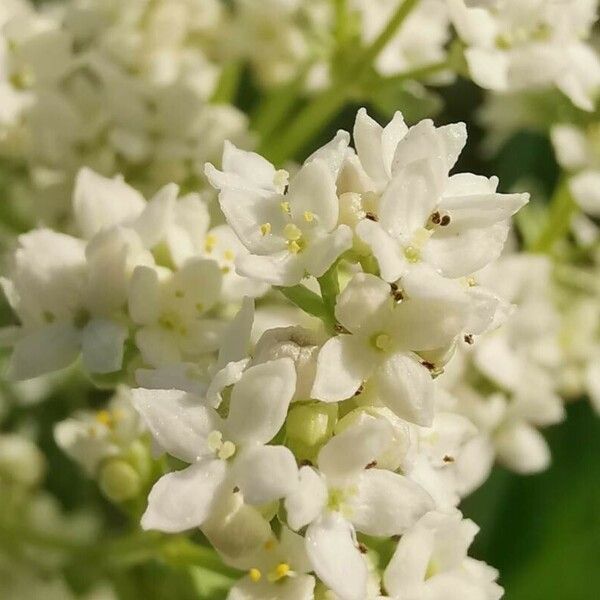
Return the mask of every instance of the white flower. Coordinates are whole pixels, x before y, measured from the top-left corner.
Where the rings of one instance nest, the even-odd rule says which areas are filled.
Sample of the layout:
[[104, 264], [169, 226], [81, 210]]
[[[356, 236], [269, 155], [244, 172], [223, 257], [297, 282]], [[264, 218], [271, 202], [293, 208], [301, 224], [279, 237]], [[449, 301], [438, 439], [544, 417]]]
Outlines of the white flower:
[[559, 164], [571, 174], [569, 181], [569, 187], [572, 194], [577, 203], [583, 211], [593, 217], [600, 217], [600, 141], [597, 127], [590, 125], [586, 131], [572, 125], [563, 124], [553, 126], [551, 132], [551, 138]]
[[248, 571], [247, 575], [233, 585], [227, 597], [228, 600], [313, 600], [314, 594], [315, 580], [313, 576], [308, 574], [313, 569], [307, 556], [304, 538], [284, 526], [281, 531], [279, 540], [272, 538], [266, 541], [259, 550], [245, 557], [243, 561], [236, 563], [237, 568], [244, 568]]
[[461, 514], [457, 511], [449, 514], [434, 512], [426, 514], [408, 531], [404, 533], [389, 564], [384, 573], [384, 584], [390, 598], [394, 600], [497, 600], [503, 596], [503, 590], [495, 582], [498, 576], [497, 571], [486, 564], [467, 557], [467, 550], [479, 528], [470, 520], [461, 518]]
[[0, 480], [3, 486], [7, 484], [17, 484], [32, 488], [41, 482], [46, 468], [45, 456], [33, 442], [22, 435], [15, 433], [2, 433], [0, 437]]
[[[449, 20], [444, 1], [434, 0], [426, 0], [419, 3], [411, 12], [397, 32], [379, 54], [375, 62], [376, 70], [383, 75], [392, 75], [442, 61], [447, 53], [444, 48], [449, 36]], [[350, 4], [361, 14], [361, 37], [365, 45], [372, 43], [386, 25], [399, 4], [398, 0], [352, 0]]]
[[569, 0], [563, 3], [558, 3], [548, 0], [525, 2], [518, 0], [500, 0], [468, 2], [464, 0], [448, 0], [450, 15], [460, 37], [467, 46], [465, 53], [470, 73], [475, 82], [485, 88], [498, 91], [521, 90], [556, 85], [577, 107], [592, 111], [595, 97], [600, 87], [600, 62], [594, 50], [586, 41], [590, 37], [591, 29], [596, 19], [596, 4], [587, 0]]
[[57, 444], [67, 455], [80, 464], [86, 473], [92, 477], [97, 475], [99, 467], [103, 460], [109, 457], [118, 456], [128, 449], [134, 441], [138, 439], [143, 430], [139, 417], [132, 407], [130, 389], [121, 386], [105, 408], [98, 411], [82, 411], [56, 424], [54, 428], [54, 438]]
[[84, 243], [79, 239], [40, 228], [19, 237], [19, 246], [13, 257], [13, 264], [8, 278], [2, 280], [2, 285], [11, 306], [21, 321], [21, 328], [13, 348], [10, 371], [13, 379], [26, 379], [65, 368], [71, 364], [81, 352], [86, 367], [90, 372], [103, 373], [117, 371], [121, 366], [124, 342], [128, 334], [126, 326], [111, 317], [110, 293], [101, 299], [93, 297], [94, 282], [88, 277]]
[[129, 287], [129, 313], [134, 323], [140, 326], [135, 335], [136, 344], [146, 364], [157, 367], [184, 362], [190, 362], [218, 349], [220, 336], [224, 325], [220, 320], [207, 317], [207, 313], [215, 304], [219, 298], [221, 282], [221, 272], [216, 262], [199, 258], [190, 260], [174, 273], [140, 265], [134, 270]]
[[419, 359], [414, 352], [436, 350], [449, 345], [466, 324], [468, 305], [467, 296], [458, 284], [441, 279], [425, 277], [421, 280], [415, 270], [404, 282], [407, 297], [398, 302], [391, 286], [372, 274], [356, 274], [338, 298], [335, 310], [336, 318], [347, 331], [328, 340], [319, 353], [315, 380], [312, 391], [312, 397], [328, 402], [343, 400], [355, 394], [363, 384], [396, 414], [408, 420], [428, 426], [433, 418], [433, 386], [431, 374], [424, 361]]
[[463, 123], [436, 128], [430, 120], [423, 121], [408, 130], [399, 112], [384, 130], [362, 110], [357, 114], [354, 137], [361, 166], [372, 181], [372, 187], [361, 194], [374, 206], [356, 228], [357, 234], [371, 249], [378, 262], [383, 279], [393, 282], [409, 271], [415, 264], [426, 263], [447, 278], [455, 278], [471, 275], [499, 256], [509, 231], [509, 218], [528, 201], [528, 194], [496, 194], [497, 179], [462, 173], [447, 177], [467, 139]]
[[336, 175], [325, 153], [310, 158], [290, 182], [287, 193], [283, 193], [287, 180], [287, 173], [277, 170], [267, 161], [256, 154], [239, 150], [230, 144], [226, 144], [223, 156], [223, 172], [218, 171], [209, 163], [205, 170], [213, 186], [220, 189], [219, 202], [226, 219], [251, 254], [240, 256], [236, 264], [239, 274], [276, 285], [291, 286], [297, 284], [307, 275], [321, 276], [345, 250], [351, 248], [352, 232], [346, 225], [337, 226], [339, 209], [335, 183]]
[[294, 486], [297, 476], [297, 467], [292, 453], [285, 447], [268, 445], [283, 425], [295, 386], [295, 371], [291, 359], [280, 359], [248, 368], [232, 388], [228, 415], [225, 419], [190, 395], [177, 390], [133, 390], [134, 405], [146, 423], [158, 446], [177, 458], [192, 464], [185, 469], [163, 476], [155, 485], [150, 494], [148, 507], [142, 519], [143, 528], [174, 532], [201, 526], [211, 515], [219, 503], [221, 496], [235, 490], [242, 494], [245, 502], [256, 506], [284, 497]]
[[355, 541], [354, 529], [369, 535], [386, 537], [402, 533], [434, 505], [431, 498], [420, 486], [403, 476], [377, 467], [378, 458], [387, 452], [394, 441], [394, 433], [391, 425], [384, 419], [363, 413], [346, 429], [332, 438], [320, 451], [317, 460], [318, 470], [307, 466], [300, 468], [298, 486], [287, 495], [285, 502], [289, 527], [296, 530], [308, 525], [305, 536], [307, 552], [315, 572], [321, 580], [344, 600], [364, 600], [367, 582], [367, 567]]

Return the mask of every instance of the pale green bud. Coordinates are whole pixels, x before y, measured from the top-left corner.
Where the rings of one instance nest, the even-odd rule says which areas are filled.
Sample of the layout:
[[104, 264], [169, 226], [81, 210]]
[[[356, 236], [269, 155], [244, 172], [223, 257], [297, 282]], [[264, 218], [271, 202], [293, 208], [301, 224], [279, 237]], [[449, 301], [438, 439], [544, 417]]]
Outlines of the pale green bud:
[[142, 484], [141, 477], [132, 465], [124, 460], [119, 458], [107, 460], [100, 470], [99, 479], [99, 484], [102, 491], [109, 499], [115, 502], [123, 502], [134, 498], [141, 492]]
[[40, 482], [44, 474], [45, 468], [45, 460], [43, 455], [34, 443], [27, 439], [17, 434], [8, 434], [0, 436], [0, 480], [5, 480], [14, 483], [26, 486], [34, 486]]
[[289, 413], [286, 424], [287, 444], [299, 460], [314, 460], [322, 445], [326, 443], [333, 433], [333, 429], [337, 421], [338, 411], [337, 404], [309, 403], [294, 406]]

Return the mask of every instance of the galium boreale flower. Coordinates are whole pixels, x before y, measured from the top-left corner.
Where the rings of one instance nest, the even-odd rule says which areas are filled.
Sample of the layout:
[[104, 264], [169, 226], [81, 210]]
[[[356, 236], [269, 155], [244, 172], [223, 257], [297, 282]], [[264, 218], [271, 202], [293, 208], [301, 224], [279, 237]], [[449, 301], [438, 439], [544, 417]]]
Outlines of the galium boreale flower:
[[517, 0], [502, 1], [498, 0], [469, 2], [462, 0], [447, 0], [451, 18], [460, 38], [466, 45], [465, 55], [471, 77], [479, 86], [497, 91], [523, 90], [555, 86], [580, 108], [591, 111], [600, 85], [600, 60], [589, 42], [592, 27], [596, 19], [596, 3], [585, 0], [570, 0], [558, 3], [551, 0], [524, 2]]
[[216, 410], [203, 404], [201, 399], [177, 390], [152, 390], [138, 389], [133, 391], [133, 402], [159, 447], [173, 456], [191, 465], [187, 468], [165, 475], [155, 484], [148, 498], [148, 507], [142, 519], [144, 529], [156, 529], [169, 532], [182, 531], [200, 526], [211, 517], [222, 498], [233, 491], [242, 494], [245, 502], [252, 505], [261, 505], [283, 497], [293, 489], [297, 479], [297, 466], [293, 455], [286, 447], [268, 444], [282, 427], [295, 389], [295, 370], [291, 359], [283, 358], [247, 368], [232, 389], [227, 417], [223, 419]]
[[334, 402], [350, 398], [364, 385], [367, 391], [402, 418], [423, 425], [430, 425], [433, 415], [433, 383], [429, 363], [418, 356], [416, 352], [436, 350], [450, 345], [467, 323], [469, 302], [466, 294], [458, 283], [438, 278], [431, 278], [415, 270], [404, 279], [404, 296], [398, 301], [397, 290], [376, 276], [364, 273], [356, 274], [338, 298], [335, 309], [336, 318], [346, 332], [329, 339], [319, 352], [312, 396], [325, 402]]
[[473, 559], [467, 556], [468, 549], [479, 528], [470, 519], [463, 519], [459, 511], [449, 513], [431, 512], [426, 514], [410, 529], [404, 533], [389, 564], [384, 573], [383, 581], [387, 596], [392, 600], [499, 600], [503, 594], [502, 588], [495, 583], [499, 573], [485, 563]]
[[291, 180], [286, 192], [288, 174], [284, 171], [277, 171], [272, 164], [257, 154], [240, 150], [227, 143], [223, 155], [223, 171], [218, 171], [208, 163], [206, 173], [213, 186], [220, 190], [219, 202], [227, 221], [251, 254], [239, 256], [236, 265], [239, 274], [275, 285], [290, 286], [297, 284], [307, 275], [321, 277], [333, 263], [352, 243], [352, 231], [345, 225], [338, 225], [339, 206], [336, 189], [336, 171], [328, 154], [321, 153], [308, 160]]
[[394, 441], [393, 427], [385, 418], [375, 416], [362, 412], [347, 428], [333, 437], [319, 452], [316, 468], [305, 466], [300, 469], [297, 487], [288, 494], [285, 500], [288, 525], [296, 531], [308, 525], [305, 535], [307, 554], [317, 576], [343, 600], [364, 600], [366, 593], [368, 568], [355, 540], [355, 530], [369, 535], [386, 537], [401, 534], [421, 516], [433, 507], [433, 500], [420, 486], [402, 475], [377, 467], [377, 460], [389, 450]]
[[378, 263], [383, 280], [394, 282], [420, 263], [429, 265], [443, 276], [452, 279], [471, 275], [494, 260], [500, 255], [508, 234], [510, 217], [528, 201], [528, 194], [500, 194], [496, 192], [498, 180], [468, 173], [449, 175], [466, 141], [465, 124], [456, 124], [435, 128], [431, 121], [425, 120], [408, 129], [399, 112], [384, 129], [370, 118], [363, 109], [358, 112], [354, 129], [354, 136], [359, 162], [354, 161], [349, 167], [363, 170], [369, 176], [360, 195], [368, 207], [364, 217], [356, 226], [356, 233], [371, 249]]
[[315, 578], [309, 574], [313, 569], [307, 555], [304, 538], [283, 525], [279, 538], [271, 537], [257, 550], [236, 563], [237, 568], [243, 568], [248, 572], [245, 576], [233, 585], [227, 597], [228, 600], [312, 600], [314, 596]]

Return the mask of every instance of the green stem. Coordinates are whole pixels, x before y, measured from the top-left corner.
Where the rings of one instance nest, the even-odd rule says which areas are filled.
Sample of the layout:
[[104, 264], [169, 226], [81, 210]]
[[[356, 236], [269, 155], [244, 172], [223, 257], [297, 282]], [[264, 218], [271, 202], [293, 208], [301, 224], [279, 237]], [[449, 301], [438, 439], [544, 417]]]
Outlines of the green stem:
[[383, 88], [395, 86], [406, 81], [415, 80], [419, 81], [447, 70], [453, 68], [452, 62], [449, 60], [445, 60], [425, 65], [388, 77], [379, 79], [378, 84]]
[[163, 544], [162, 553], [163, 558], [170, 564], [177, 566], [198, 566], [211, 571], [233, 579], [240, 577], [240, 572], [232, 568], [225, 565], [217, 553], [213, 549], [196, 544], [185, 537], [177, 537], [169, 539]]
[[532, 244], [529, 250], [533, 252], [542, 253], [550, 253], [556, 242], [567, 236], [570, 230], [572, 218], [577, 210], [577, 206], [571, 195], [566, 178], [557, 187], [552, 199], [546, 224], [537, 238]]
[[359, 85], [373, 62], [390, 40], [420, 0], [405, 0], [398, 8], [384, 29], [368, 48], [354, 61], [332, 82], [332, 86], [319, 94], [300, 111], [295, 119], [274, 143], [272, 136], [263, 139], [258, 151], [276, 164], [281, 164], [286, 160], [293, 158], [313, 137], [320, 129], [338, 113], [352, 94], [352, 89]]
[[216, 104], [233, 103], [237, 94], [242, 71], [241, 63], [236, 62], [231, 62], [224, 67], [216, 87], [211, 98], [211, 103]]
[[317, 280], [319, 284], [323, 301], [330, 315], [331, 319], [335, 321], [335, 309], [336, 299], [340, 292], [337, 265], [337, 261], [320, 277]]
[[305, 312], [322, 320], [326, 326], [332, 329], [335, 325], [335, 321], [330, 310], [328, 308], [321, 297], [304, 286], [300, 284], [292, 287], [278, 287], [277, 289], [289, 300]]

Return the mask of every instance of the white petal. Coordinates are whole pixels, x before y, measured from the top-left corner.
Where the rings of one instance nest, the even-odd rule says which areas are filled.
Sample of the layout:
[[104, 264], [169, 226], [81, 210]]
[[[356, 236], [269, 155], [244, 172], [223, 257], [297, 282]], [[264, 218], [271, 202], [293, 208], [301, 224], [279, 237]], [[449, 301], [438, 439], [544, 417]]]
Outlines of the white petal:
[[299, 471], [299, 480], [297, 486], [287, 496], [285, 500], [285, 505], [288, 525], [294, 530], [298, 530], [312, 522], [321, 514], [327, 502], [328, 492], [322, 476], [314, 469], [308, 466], [304, 466]]
[[394, 157], [395, 151], [399, 143], [408, 132], [408, 128], [405, 123], [402, 113], [400, 111], [396, 111], [391, 121], [384, 128], [381, 137], [381, 150], [384, 167], [387, 177], [391, 177], [392, 162]]
[[354, 142], [360, 162], [367, 173], [375, 182], [381, 185], [386, 181], [387, 176], [382, 154], [382, 143], [381, 141], [383, 129], [378, 123], [368, 116], [366, 109], [361, 108], [357, 113], [353, 131]]
[[241, 308], [225, 330], [219, 352], [216, 368], [220, 369], [231, 362], [236, 362], [246, 358], [248, 356], [250, 341], [250, 336], [254, 319], [254, 300], [248, 297], [244, 297]]
[[335, 310], [335, 316], [342, 325], [351, 332], [358, 332], [368, 322], [370, 317], [392, 302], [390, 286], [378, 277], [365, 273], [359, 273], [354, 275], [337, 299]]
[[311, 238], [310, 243], [304, 252], [304, 258], [306, 271], [315, 277], [321, 277], [329, 268], [341, 254], [352, 247], [353, 236], [352, 231], [347, 225], [339, 225], [333, 232]]
[[34, 377], [66, 368], [76, 360], [80, 351], [81, 332], [70, 323], [60, 322], [51, 324], [26, 334], [15, 343], [11, 357], [8, 375], [10, 379], [17, 380], [29, 379]]
[[289, 201], [292, 219], [297, 222], [303, 223], [305, 212], [313, 213], [317, 226], [327, 231], [333, 230], [338, 220], [338, 202], [335, 181], [330, 170], [324, 161], [316, 159], [305, 164], [291, 181], [286, 199]]
[[490, 50], [481, 48], [466, 48], [465, 55], [471, 76], [476, 84], [484, 88], [499, 91], [506, 91], [509, 85], [508, 78], [510, 65], [508, 55], [506, 52], [493, 49]]
[[428, 242], [423, 252], [424, 258], [445, 276], [451, 278], [456, 278], [469, 275], [481, 269], [498, 258], [502, 252], [509, 230], [509, 225], [504, 221], [484, 229], [467, 230], [460, 232], [445, 232], [440, 227]]
[[237, 256], [236, 264], [237, 274], [277, 286], [292, 286], [297, 284], [302, 280], [305, 275], [305, 269], [301, 254], [294, 254], [286, 250], [273, 255], [262, 256], [250, 254]]
[[429, 217], [439, 202], [440, 189], [435, 175], [442, 169], [433, 159], [426, 159], [412, 162], [396, 173], [381, 197], [378, 211], [379, 221], [392, 237], [396, 238], [410, 234], [417, 229], [425, 226]]
[[345, 334], [334, 337], [327, 341], [318, 353], [316, 372], [311, 394], [313, 398], [327, 402], [339, 401], [351, 397], [368, 377], [373, 367], [374, 358], [368, 354], [373, 353], [363, 341], [355, 336]]
[[136, 369], [135, 374], [136, 382], [140, 387], [159, 390], [167, 390], [171, 389], [183, 391], [198, 396], [203, 396], [207, 389], [207, 384], [204, 378], [203, 370], [194, 364], [188, 363], [177, 363], [154, 369]]
[[381, 275], [384, 280], [388, 282], [395, 282], [404, 274], [407, 268], [407, 262], [401, 246], [398, 241], [391, 237], [382, 225], [378, 222], [374, 222], [368, 219], [363, 219], [356, 227], [356, 232], [358, 236], [371, 250], [378, 263]]
[[179, 188], [176, 184], [171, 183], [165, 186], [157, 192], [155, 196], [149, 201], [141, 215], [135, 222], [134, 227], [147, 248], [152, 248], [164, 239], [167, 230], [171, 225], [174, 215], [174, 210]]
[[380, 469], [370, 469], [364, 471], [357, 480], [358, 490], [357, 495], [350, 500], [350, 519], [357, 530], [368, 535], [387, 537], [403, 533], [428, 511], [434, 509], [434, 502], [427, 492], [418, 484], [401, 475]]
[[222, 274], [216, 261], [198, 257], [189, 260], [175, 273], [169, 282], [169, 288], [177, 298], [183, 292], [183, 296], [177, 303], [181, 309], [195, 315], [204, 313], [211, 309], [219, 299], [222, 281]]
[[599, 188], [600, 182], [600, 171], [588, 170], [572, 177], [569, 184], [572, 193], [577, 203], [583, 211], [591, 216], [596, 217], [600, 217], [600, 192]]
[[73, 208], [78, 228], [86, 239], [90, 239], [99, 231], [117, 224], [130, 222], [137, 218], [146, 205], [144, 198], [134, 189], [125, 183], [122, 178], [117, 177], [112, 179], [104, 177], [85, 167], [77, 173], [73, 195]]
[[215, 412], [199, 403], [199, 399], [185, 392], [178, 390], [154, 390], [139, 388], [132, 390], [132, 403], [134, 407], [141, 416], [153, 437], [164, 450], [173, 456], [190, 463], [194, 462], [209, 452], [206, 443], [206, 438], [211, 431], [220, 429], [220, 419]]
[[507, 220], [529, 201], [529, 194], [523, 193], [506, 194], [488, 193], [487, 194], [467, 195], [445, 196], [439, 204], [439, 209], [450, 216], [451, 220], [449, 232], [453, 230], [457, 231], [468, 228], [487, 227], [497, 222]]
[[91, 320], [84, 328], [82, 332], [82, 347], [81, 345], [83, 364], [89, 373], [110, 373], [120, 370], [122, 365], [125, 341], [128, 337], [128, 328], [123, 324], [107, 319], [96, 318]]
[[262, 505], [284, 497], [292, 490], [297, 483], [298, 471], [295, 458], [291, 451], [283, 446], [259, 446], [261, 445], [243, 449], [235, 458], [233, 463], [230, 477], [232, 482], [239, 487], [246, 502], [252, 505]]
[[206, 400], [212, 407], [218, 407], [222, 401], [222, 392], [228, 387], [238, 382], [249, 363], [251, 359], [247, 358], [236, 362], [231, 362], [216, 372], [211, 380], [206, 393]]
[[383, 453], [388, 450], [394, 438], [394, 434], [391, 424], [384, 418], [376, 417], [363, 413], [357, 422], [331, 438], [319, 453], [317, 462], [320, 470], [330, 479], [343, 479], [361, 472], [366, 466], [374, 461]]
[[546, 441], [540, 432], [527, 424], [518, 422], [504, 427], [495, 435], [495, 442], [498, 458], [504, 465], [518, 473], [523, 474], [537, 473], [546, 469], [551, 461], [550, 451]]
[[343, 130], [339, 130], [332, 140], [317, 150], [306, 159], [305, 163], [315, 160], [320, 160], [325, 162], [335, 180], [337, 178], [345, 158], [351, 153], [348, 149], [350, 141], [350, 137], [349, 133]]
[[175, 533], [198, 527], [209, 517], [217, 500], [226, 476], [226, 462], [218, 460], [207, 459], [190, 466], [183, 470], [169, 473], [157, 481], [150, 493], [148, 499], [148, 506], [141, 520], [141, 524], [144, 529], [158, 530], [170, 533]]
[[159, 278], [157, 270], [151, 267], [145, 266], [139, 266], [134, 269], [129, 285], [128, 300], [128, 309], [131, 319], [137, 324], [145, 325], [154, 323], [159, 319], [160, 301], [160, 289]]
[[319, 578], [343, 600], [365, 600], [366, 596], [367, 576], [367, 567], [363, 558], [354, 541], [352, 529], [348, 522], [335, 513], [308, 526], [306, 534], [307, 553], [315, 571]]
[[136, 331], [135, 338], [136, 345], [141, 353], [143, 361], [146, 365], [157, 367], [161, 367], [172, 364], [182, 362], [183, 358], [176, 335], [172, 332], [164, 328], [157, 326], [145, 326]]
[[235, 443], [267, 443], [277, 434], [284, 422], [289, 404], [295, 391], [296, 381], [296, 373], [293, 361], [287, 358], [282, 358], [248, 368], [234, 387], [231, 395], [229, 413], [225, 423], [227, 431]]
[[401, 353], [394, 353], [386, 359], [377, 370], [374, 376], [376, 388], [380, 400], [398, 416], [410, 422], [423, 426], [430, 426], [433, 420], [434, 408], [434, 387], [432, 378], [428, 369], [424, 366], [413, 356]]

